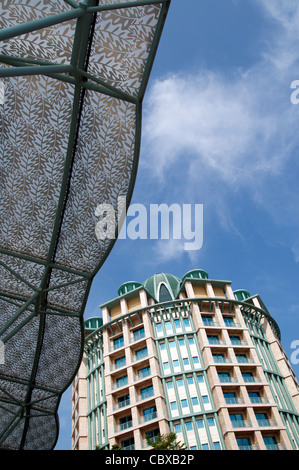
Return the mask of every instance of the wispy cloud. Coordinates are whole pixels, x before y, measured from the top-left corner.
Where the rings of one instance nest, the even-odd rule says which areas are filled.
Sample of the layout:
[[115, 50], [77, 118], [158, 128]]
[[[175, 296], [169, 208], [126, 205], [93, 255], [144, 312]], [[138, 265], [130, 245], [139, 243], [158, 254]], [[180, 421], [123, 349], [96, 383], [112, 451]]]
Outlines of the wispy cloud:
[[[294, 207], [298, 204], [297, 183], [291, 175], [299, 169], [294, 153], [299, 147], [299, 107], [290, 103], [291, 82], [299, 77], [299, 6], [297, 1], [259, 0], [257, 3], [271, 22], [271, 37], [264, 41], [263, 50], [255, 64], [246, 70], [237, 69], [227, 76], [223, 73], [202, 69], [196, 73], [188, 74], [184, 71], [155, 81], [148, 93], [144, 115], [143, 142], [147, 159], [143, 163], [143, 170], [149, 166], [154, 177], [166, 182], [180, 168], [188, 179], [189, 191], [197, 192], [200, 180], [203, 187], [207, 187], [207, 180], [222, 182], [217, 189], [217, 200], [225, 198], [226, 190], [230, 192], [244, 189], [256, 203], [270, 214], [279, 224], [285, 221], [299, 232], [299, 221], [294, 216]], [[226, 225], [234, 230], [234, 225], [232, 220]], [[216, 196], [211, 190], [211, 199]]]

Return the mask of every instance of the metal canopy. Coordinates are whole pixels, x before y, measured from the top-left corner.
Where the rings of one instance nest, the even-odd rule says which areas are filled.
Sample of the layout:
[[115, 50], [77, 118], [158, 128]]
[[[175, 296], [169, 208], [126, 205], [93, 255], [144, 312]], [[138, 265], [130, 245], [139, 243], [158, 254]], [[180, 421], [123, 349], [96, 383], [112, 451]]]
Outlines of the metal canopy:
[[46, 450], [55, 447], [58, 434], [57, 410], [62, 393], [70, 384], [80, 364], [83, 348], [83, 313], [92, 280], [112, 248], [114, 240], [98, 240], [95, 234], [96, 218], [95, 209], [101, 203], [110, 203], [117, 213], [118, 196], [126, 197], [127, 207], [132, 195], [139, 153], [142, 100], [169, 5], [170, 0], [138, 0], [127, 2], [111, 0], [85, 0], [84, 4], [70, 0], [1, 0], [0, 29], [0, 84], [5, 96], [0, 105], [1, 116], [0, 285], [0, 352], [4, 350], [4, 360], [0, 361], [0, 449]]

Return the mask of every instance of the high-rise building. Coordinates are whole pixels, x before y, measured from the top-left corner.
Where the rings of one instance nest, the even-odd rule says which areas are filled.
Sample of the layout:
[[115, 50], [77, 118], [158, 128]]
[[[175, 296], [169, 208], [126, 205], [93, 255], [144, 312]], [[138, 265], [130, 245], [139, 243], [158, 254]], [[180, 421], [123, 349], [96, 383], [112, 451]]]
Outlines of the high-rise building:
[[209, 279], [205, 271], [198, 269], [185, 273], [182, 279], [170, 274], [154, 274], [143, 283], [127, 282], [119, 287], [117, 297], [101, 306], [103, 318], [91, 318], [85, 321], [86, 333], [84, 359], [73, 384], [72, 449], [107, 449], [116, 444], [124, 449], [149, 450], [147, 438], [154, 439], [159, 435], [175, 432], [178, 440], [191, 450], [220, 449], [236, 450], [299, 449], [299, 384], [281, 345], [279, 327], [268, 311], [259, 295], [251, 295], [245, 290], [232, 291], [231, 281]]

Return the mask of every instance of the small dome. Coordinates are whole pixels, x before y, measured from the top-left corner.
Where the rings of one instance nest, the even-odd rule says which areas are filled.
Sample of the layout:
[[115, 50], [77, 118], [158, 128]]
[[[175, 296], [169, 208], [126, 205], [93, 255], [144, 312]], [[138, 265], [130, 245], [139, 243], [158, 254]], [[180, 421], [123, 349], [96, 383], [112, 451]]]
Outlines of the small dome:
[[208, 273], [205, 271], [201, 269], [194, 269], [190, 271], [189, 271], [184, 275], [182, 280], [184, 281], [184, 279], [188, 277], [198, 279], [208, 279]]
[[161, 302], [176, 299], [178, 295], [180, 289], [181, 279], [171, 274], [165, 273], [157, 273], [150, 277], [144, 282], [143, 286], [147, 291], [156, 301]]
[[244, 301], [249, 298], [250, 298], [250, 294], [247, 290], [241, 289], [240, 289], [233, 292], [236, 300], [240, 301]]
[[84, 324], [85, 330], [95, 330], [101, 327], [103, 323], [103, 321], [101, 317], [90, 317], [84, 321]]
[[124, 283], [119, 287], [118, 292], [118, 296], [121, 296], [141, 286], [142, 286], [142, 284], [138, 282], [133, 281], [129, 281]]

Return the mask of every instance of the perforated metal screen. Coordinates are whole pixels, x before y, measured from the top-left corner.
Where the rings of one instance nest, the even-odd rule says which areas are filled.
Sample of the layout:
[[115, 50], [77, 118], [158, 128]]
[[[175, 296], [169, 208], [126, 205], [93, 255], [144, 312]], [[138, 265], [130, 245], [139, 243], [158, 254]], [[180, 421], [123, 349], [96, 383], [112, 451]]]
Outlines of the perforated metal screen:
[[125, 197], [129, 205], [134, 184], [139, 153], [142, 100], [169, 5], [169, 0], [124, 2], [109, 0], [88, 0], [80, 4], [72, 0], [1, 0], [0, 23], [0, 81], [1, 138], [0, 143], [1, 181], [0, 219], [0, 332], [2, 358], [0, 362], [0, 449], [52, 449], [55, 445], [58, 433], [57, 411], [61, 395], [71, 382], [80, 362], [83, 348], [83, 313], [92, 280], [109, 253], [115, 240], [96, 238], [95, 227], [98, 221], [95, 211], [99, 204], [109, 203], [118, 214], [118, 197]]

